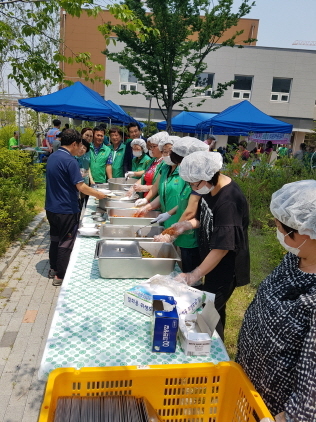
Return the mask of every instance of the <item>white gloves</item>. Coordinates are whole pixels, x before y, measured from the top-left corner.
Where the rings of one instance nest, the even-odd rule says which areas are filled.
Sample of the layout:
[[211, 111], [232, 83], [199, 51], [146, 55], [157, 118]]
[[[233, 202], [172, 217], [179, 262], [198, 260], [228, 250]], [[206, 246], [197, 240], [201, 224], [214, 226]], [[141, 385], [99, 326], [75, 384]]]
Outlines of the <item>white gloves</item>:
[[191, 230], [193, 229], [192, 224], [188, 221], [183, 221], [173, 224], [170, 228], [163, 230], [162, 234], [154, 236], [154, 242], [158, 242], [171, 243], [180, 235], [184, 233], [186, 231]]
[[138, 207], [143, 206], [147, 204], [148, 204], [148, 200], [146, 198], [142, 198], [135, 201], [135, 206]]
[[135, 172], [131, 171], [129, 171], [125, 173], [125, 178], [134, 177], [135, 176]]
[[160, 215], [151, 221], [151, 223], [162, 223], [166, 221], [170, 218], [173, 217], [167, 212], [161, 214]]
[[136, 211], [134, 215], [136, 217], [141, 217], [145, 216], [148, 212], [148, 211], [152, 210], [151, 204], [148, 204], [144, 206]]
[[202, 279], [203, 276], [201, 271], [199, 267], [196, 267], [192, 272], [188, 273], [181, 273], [174, 279], [177, 281], [183, 282], [184, 281], [189, 286], [197, 286], [203, 284]]
[[137, 183], [133, 185], [135, 192], [148, 192], [152, 187], [152, 185], [142, 185]]

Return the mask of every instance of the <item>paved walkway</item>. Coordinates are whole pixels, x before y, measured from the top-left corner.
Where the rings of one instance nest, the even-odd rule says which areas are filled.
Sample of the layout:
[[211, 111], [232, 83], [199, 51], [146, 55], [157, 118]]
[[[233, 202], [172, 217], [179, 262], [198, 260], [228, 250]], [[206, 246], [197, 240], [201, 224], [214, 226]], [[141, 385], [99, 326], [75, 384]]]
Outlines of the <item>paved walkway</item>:
[[53, 287], [51, 281], [47, 277], [49, 267], [48, 258], [49, 239], [47, 222], [44, 222], [9, 266], [0, 280], [0, 422], [36, 422], [39, 412], [46, 383], [37, 379], [37, 374], [57, 300], [60, 288]]

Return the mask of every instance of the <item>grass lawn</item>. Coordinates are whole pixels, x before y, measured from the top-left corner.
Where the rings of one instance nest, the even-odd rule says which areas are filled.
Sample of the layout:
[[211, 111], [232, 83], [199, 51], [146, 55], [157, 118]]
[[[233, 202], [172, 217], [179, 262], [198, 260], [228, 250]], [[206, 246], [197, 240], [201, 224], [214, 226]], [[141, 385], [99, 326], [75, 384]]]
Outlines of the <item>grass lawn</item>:
[[226, 311], [227, 315], [225, 333], [225, 345], [231, 359], [235, 358], [238, 335], [240, 329], [244, 314], [246, 310], [253, 298], [260, 283], [272, 270], [281, 260], [284, 252], [277, 239], [275, 229], [270, 231], [259, 231], [254, 229], [250, 229], [249, 234], [249, 238], [251, 261], [251, 282], [246, 286], [240, 287], [236, 289], [227, 304]]

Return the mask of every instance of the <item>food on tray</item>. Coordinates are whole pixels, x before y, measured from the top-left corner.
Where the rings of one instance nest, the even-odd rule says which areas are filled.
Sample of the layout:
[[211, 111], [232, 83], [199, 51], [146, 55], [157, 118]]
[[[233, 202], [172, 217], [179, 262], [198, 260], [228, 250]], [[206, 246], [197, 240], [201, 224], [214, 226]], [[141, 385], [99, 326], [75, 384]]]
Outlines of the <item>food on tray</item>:
[[153, 255], [141, 247], [140, 250], [141, 250], [142, 258], [156, 258]]
[[175, 236], [176, 234], [176, 230], [173, 228], [171, 227], [167, 229], [162, 232], [162, 235], [166, 235], [167, 234], [171, 236]]
[[141, 213], [137, 212], [139, 213], [135, 213], [131, 216], [134, 217], [139, 218], [140, 217], [144, 217], [145, 214], [143, 213]]

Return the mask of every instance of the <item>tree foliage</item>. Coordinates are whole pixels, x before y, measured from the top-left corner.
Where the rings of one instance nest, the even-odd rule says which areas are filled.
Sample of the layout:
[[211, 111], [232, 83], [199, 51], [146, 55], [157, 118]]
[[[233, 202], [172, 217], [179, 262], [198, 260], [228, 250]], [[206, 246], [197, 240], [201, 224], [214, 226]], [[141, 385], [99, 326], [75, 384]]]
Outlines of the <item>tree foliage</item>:
[[[125, 0], [125, 4], [147, 28], [151, 28], [154, 32], [148, 32], [146, 38], [141, 30], [128, 28], [126, 24], [112, 25], [108, 23], [101, 28], [106, 34], [111, 31], [116, 34], [117, 40], [126, 44], [125, 48], [119, 52], [112, 52], [109, 47], [104, 53], [110, 59], [119, 63], [133, 73], [145, 89], [144, 95], [150, 95], [155, 98], [161, 111], [170, 125], [173, 106], [189, 96], [197, 95], [210, 88], [208, 86], [191, 90], [197, 78], [206, 68], [205, 58], [209, 53], [214, 52], [223, 46], [234, 46], [236, 37], [242, 34], [242, 31], [237, 31], [231, 38], [227, 37], [221, 44], [217, 43], [225, 34], [228, 29], [237, 25], [240, 18], [246, 15], [254, 4], [249, 0], [243, 0], [236, 13], [232, 12], [233, 0], [221, 0], [214, 6], [212, 0], [149, 0], [145, 2], [141, 0]], [[218, 85], [212, 95], [213, 98], [220, 97], [233, 81]], [[243, 42], [245, 43], [253, 41], [249, 39]]]
[[[106, 84], [111, 82], [98, 75], [103, 68], [102, 64], [92, 64], [90, 52], [72, 52], [71, 56], [64, 56], [63, 51], [63, 42], [59, 33], [59, 18], [61, 7], [70, 15], [79, 17], [84, 10], [90, 16], [95, 16], [101, 11], [101, 7], [97, 5], [97, 0], [51, 0], [47, 1], [5, 0], [0, 2], [0, 73], [5, 63], [9, 64], [11, 69], [8, 77], [13, 80], [29, 95], [36, 96], [41, 94], [44, 88], [52, 87], [59, 83], [71, 84], [72, 82], [65, 79], [65, 76], [58, 62], [77, 63], [82, 64], [77, 73], [79, 77], [91, 82], [98, 80]], [[113, 16], [125, 23], [127, 28], [142, 31], [145, 35], [147, 30], [143, 26], [141, 21], [136, 18], [133, 12], [129, 11], [124, 5], [112, 4], [110, 10]]]

